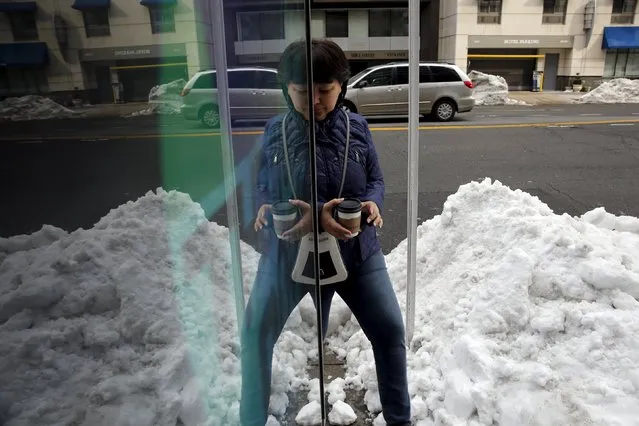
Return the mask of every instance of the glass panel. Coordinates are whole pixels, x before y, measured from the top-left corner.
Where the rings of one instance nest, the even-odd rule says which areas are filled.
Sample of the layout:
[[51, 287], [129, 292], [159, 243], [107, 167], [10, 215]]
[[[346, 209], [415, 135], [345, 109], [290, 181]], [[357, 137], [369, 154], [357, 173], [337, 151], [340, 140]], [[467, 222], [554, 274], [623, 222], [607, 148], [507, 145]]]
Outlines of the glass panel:
[[617, 58], [617, 50], [610, 50], [606, 52], [604, 68], [604, 77], [610, 77], [614, 76], [616, 66]]
[[109, 18], [109, 9], [105, 8], [98, 8], [96, 9], [84, 10], [83, 13], [84, 22], [86, 37], [96, 37], [107, 36], [111, 34]]
[[452, 82], [461, 81], [461, 78], [457, 71], [447, 67], [435, 66], [430, 66], [430, 70], [432, 74], [433, 82]]
[[349, 33], [349, 18], [348, 11], [327, 11], [325, 14], [325, 27], [326, 37], [348, 37]]
[[391, 37], [408, 37], [408, 11], [400, 9], [395, 9], [391, 11], [390, 19], [391, 31]]
[[628, 58], [628, 51], [626, 50], [622, 51], [620, 49], [617, 53], [617, 56], [615, 65], [614, 76], [617, 77], [624, 77], [626, 74], [626, 66]]
[[639, 49], [631, 49], [629, 53], [626, 68], [626, 77], [639, 77]]
[[393, 68], [383, 68], [378, 70], [374, 71], [367, 75], [363, 80], [367, 81], [369, 86], [373, 87], [378, 86], [385, 86], [393, 84], [392, 76], [393, 74]]
[[502, 0], [479, 0], [479, 14], [500, 14], [501, 12]]
[[408, 13], [406, 9], [373, 9], [369, 11], [369, 37], [397, 37], [401, 36], [404, 37], [408, 35]]
[[390, 14], [390, 10], [369, 10], [369, 16], [368, 33], [369, 37], [388, 37], [391, 35]]
[[35, 13], [31, 12], [10, 12], [8, 15], [13, 35], [14, 41], [22, 41], [39, 40], [38, 32], [36, 24]]
[[171, 6], [167, 7], [153, 7], [149, 8], [149, 12], [151, 21], [152, 32], [153, 34], [164, 33], [170, 33], [175, 32], [175, 11], [174, 7]]
[[[314, 300], [315, 285], [292, 281], [301, 238], [313, 232], [307, 203], [311, 203], [310, 134], [305, 118], [288, 107], [289, 86], [280, 84], [278, 66], [285, 47], [296, 39], [292, 60], [286, 67], [294, 93], [304, 93], [306, 51], [304, 14], [282, 1], [266, 6], [261, 2], [241, 2], [212, 0], [149, 1], [110, 0], [110, 7], [76, 10], [89, 2], [37, 2], [39, 16], [63, 15], [69, 29], [80, 28], [68, 49], [47, 38], [47, 61], [37, 65], [9, 64], [0, 56], [0, 183], [3, 195], [0, 223], [0, 339], [0, 423], [4, 425], [168, 425], [233, 426], [278, 421], [290, 424], [311, 399], [318, 404], [313, 381], [320, 359], [320, 336]], [[314, 278], [314, 257], [306, 255], [301, 270]], [[289, 211], [277, 202], [296, 198], [300, 203]], [[285, 113], [288, 151], [285, 156], [282, 124]], [[255, 229], [259, 213], [264, 212], [265, 226]], [[285, 157], [289, 159], [294, 192], [288, 178]], [[292, 223], [296, 228], [277, 238]]]
[[[346, 159], [346, 175], [343, 196], [355, 200], [344, 201], [337, 210], [337, 218], [344, 227], [357, 227], [358, 234], [340, 247], [349, 275], [346, 281], [324, 290], [334, 291], [331, 308], [326, 350], [326, 383], [330, 393], [329, 402], [343, 391], [341, 397], [359, 416], [357, 424], [386, 424], [411, 424], [410, 399], [407, 381], [404, 318], [396, 290], [406, 283], [406, 275], [397, 271], [406, 267], [402, 264], [391, 279], [385, 257], [398, 243], [406, 238], [407, 170], [407, 147], [406, 117], [408, 106], [408, 68], [405, 63], [394, 62], [390, 54], [387, 60], [376, 60], [372, 54], [370, 61], [350, 60], [349, 68], [363, 70], [350, 79], [343, 104], [349, 111], [348, 120], [337, 114], [324, 115], [333, 105], [331, 94], [338, 93], [339, 85], [334, 87], [319, 85], [317, 96], [318, 125], [316, 135], [318, 170], [318, 196], [327, 200], [335, 197], [343, 171], [342, 159]], [[369, 37], [408, 36], [408, 14], [405, 8], [368, 11]], [[332, 72], [338, 75], [341, 53], [336, 47], [332, 62], [324, 59], [325, 65], [315, 64], [325, 74]], [[362, 210], [351, 216], [348, 208], [351, 203]], [[406, 246], [394, 261], [406, 260]], [[329, 410], [337, 410], [341, 406], [333, 403]], [[375, 41], [380, 45], [384, 41], [370, 39], [371, 47]], [[411, 60], [420, 61], [416, 54]], [[336, 229], [330, 225], [323, 228]]]
[[280, 40], [284, 39], [285, 30], [284, 21], [285, 12], [279, 11], [267, 11], [265, 12], [238, 12], [239, 27], [240, 41], [276, 40]]
[[[223, 426], [316, 424], [330, 416], [334, 423], [364, 425], [616, 424], [636, 424], [637, 352], [637, 200], [637, 108], [632, 105], [582, 105], [579, 93], [517, 92], [512, 87], [528, 87], [545, 51], [559, 56], [555, 71], [546, 59], [546, 78], [556, 71], [559, 91], [580, 78], [588, 89], [605, 75], [639, 77], [639, 51], [606, 52], [605, 67], [598, 36], [583, 35], [579, 2], [571, 2], [570, 23], [562, 37], [549, 37], [539, 25], [542, 1], [503, 2], [509, 19], [527, 19], [526, 32], [504, 31], [504, 38], [471, 24], [476, 8], [435, 1], [420, 2], [419, 14], [407, 13], [406, 5], [384, 0], [378, 10], [361, 1], [314, 0], [313, 22], [306, 21], [310, 1], [220, 0], [111, 0], [94, 9], [100, 1], [38, 1], [33, 21], [21, 23], [2, 11], [6, 29], [0, 50], [0, 422], [7, 426]], [[420, 85], [421, 140], [409, 138], [406, 120], [410, 74], [402, 58], [427, 63], [420, 71]], [[415, 254], [417, 278], [415, 337], [405, 342], [403, 320], [410, 306], [406, 261]], [[406, 55], [406, 22], [420, 16], [421, 50]], [[633, 94], [605, 84], [586, 100], [605, 103]], [[482, 0], [484, 24], [498, 23], [502, 2]], [[407, 219], [416, 210], [420, 227], [416, 248], [407, 241]], [[477, 69], [494, 75], [473, 73], [473, 86], [463, 71], [472, 48]], [[408, 155], [418, 146], [420, 179], [417, 187]], [[29, 9], [34, 2], [0, 1], [3, 7]], [[320, 276], [338, 275], [337, 283], [316, 287]], [[307, 34], [333, 37], [312, 44]], [[351, 237], [334, 242], [324, 234]], [[575, 36], [575, 50], [563, 39]]]

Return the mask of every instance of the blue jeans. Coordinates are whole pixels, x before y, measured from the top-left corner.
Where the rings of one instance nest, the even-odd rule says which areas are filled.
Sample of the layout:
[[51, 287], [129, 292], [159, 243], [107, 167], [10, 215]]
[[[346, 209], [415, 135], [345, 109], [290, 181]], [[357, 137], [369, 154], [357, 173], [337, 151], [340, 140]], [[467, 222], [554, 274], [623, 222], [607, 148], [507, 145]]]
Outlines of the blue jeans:
[[[407, 384], [406, 352], [404, 324], [399, 305], [388, 274], [383, 254], [379, 251], [354, 271], [349, 271], [349, 277], [345, 282], [322, 287], [323, 332], [326, 331], [331, 300], [336, 291], [354, 314], [373, 347], [380, 396], [385, 420], [389, 426], [410, 425], [410, 401]], [[281, 261], [276, 265], [263, 257], [260, 262], [256, 279], [247, 307], [242, 333], [242, 389], [240, 409], [241, 426], [262, 426], [266, 423], [270, 392], [273, 348], [291, 312], [306, 294], [315, 287], [294, 283], [290, 277], [292, 263]]]

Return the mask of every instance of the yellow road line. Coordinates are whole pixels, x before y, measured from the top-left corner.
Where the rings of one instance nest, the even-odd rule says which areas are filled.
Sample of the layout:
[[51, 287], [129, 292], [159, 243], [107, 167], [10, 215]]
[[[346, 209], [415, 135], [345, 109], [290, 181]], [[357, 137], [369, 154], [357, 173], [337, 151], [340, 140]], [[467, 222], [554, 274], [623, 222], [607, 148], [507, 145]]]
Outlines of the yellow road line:
[[[562, 122], [525, 123], [507, 124], [460, 125], [450, 125], [420, 126], [418, 130], [469, 130], [492, 129], [519, 128], [527, 128], [557, 126], [574, 126], [597, 125], [629, 123], [639, 123], [639, 119], [620, 119], [618, 120], [576, 121]], [[146, 139], [161, 137], [200, 138], [201, 137], [220, 136], [221, 132], [206, 132], [204, 133], [170, 133], [164, 134], [160, 133], [135, 135], [118, 135], [98, 136], [94, 135], [80, 136], [58, 136], [42, 137], [34, 136], [18, 138], [0, 138], [0, 140], [10, 141], [29, 140], [39, 139], [44, 140], [55, 140], [84, 139], [88, 140], [109, 139], [121, 139], [125, 140]], [[393, 127], [370, 127], [371, 132], [393, 132], [408, 131], [408, 126], [397, 126]], [[263, 135], [263, 130], [235, 131], [231, 133], [235, 136]]]

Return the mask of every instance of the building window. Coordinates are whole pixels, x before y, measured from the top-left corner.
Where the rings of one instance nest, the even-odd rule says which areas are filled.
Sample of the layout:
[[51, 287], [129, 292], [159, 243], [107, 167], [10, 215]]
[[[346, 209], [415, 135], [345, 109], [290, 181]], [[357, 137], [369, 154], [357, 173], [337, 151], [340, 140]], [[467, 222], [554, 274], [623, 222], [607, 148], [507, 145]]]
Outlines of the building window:
[[566, 17], [567, 5], [568, 0], [544, 0], [543, 11], [542, 24], [565, 24]]
[[149, 10], [152, 33], [154, 34], [163, 33], [171, 33], [175, 32], [175, 9], [171, 5], [166, 7], [150, 7]]
[[408, 11], [405, 9], [380, 9], [378, 10], [369, 10], [369, 37], [404, 37], [408, 36]]
[[500, 24], [501, 22], [502, 0], [479, 0], [478, 7], [478, 23], [485, 24]]
[[8, 14], [12, 30], [14, 41], [25, 41], [38, 40], [38, 33], [35, 16], [35, 13], [31, 12], [12, 12]]
[[639, 49], [619, 49], [617, 50], [609, 50], [606, 54], [604, 70], [604, 77], [609, 78], [635, 78], [639, 77]]
[[389, 67], [387, 68], [383, 68], [373, 71], [360, 80], [360, 82], [365, 81], [368, 83], [367, 86], [374, 87], [393, 85], [393, 69]]
[[0, 94], [7, 96], [19, 96], [29, 94], [39, 94], [48, 92], [48, 82], [46, 69], [38, 68], [0, 68]]
[[280, 40], [285, 39], [285, 33], [284, 14], [281, 12], [243, 12], [237, 14], [238, 20], [238, 41]]
[[85, 27], [86, 37], [110, 36], [109, 12], [109, 8], [97, 8], [82, 11]]
[[611, 21], [612, 24], [634, 24], [634, 17], [636, 9], [637, 0], [613, 0], [613, 7]]
[[348, 28], [349, 20], [348, 11], [327, 11], [325, 14], [325, 33], [326, 37], [333, 38], [347, 38], [349, 34], [349, 26]]

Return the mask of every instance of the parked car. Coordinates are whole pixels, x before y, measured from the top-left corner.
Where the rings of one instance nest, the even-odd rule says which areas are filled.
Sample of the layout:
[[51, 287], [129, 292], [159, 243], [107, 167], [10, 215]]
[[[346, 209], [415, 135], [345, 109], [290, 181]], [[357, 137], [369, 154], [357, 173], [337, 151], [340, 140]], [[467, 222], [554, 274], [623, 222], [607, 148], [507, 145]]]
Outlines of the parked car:
[[[278, 80], [276, 68], [254, 67], [234, 67], [227, 70], [228, 80], [230, 111], [232, 119], [255, 120], [262, 120], [267, 119], [287, 110], [287, 104], [282, 94], [282, 90]], [[200, 120], [206, 127], [215, 128], [219, 127], [220, 121], [219, 109], [217, 101], [217, 82], [215, 70], [204, 70], [196, 73], [187, 83], [181, 93], [182, 99], [181, 112], [183, 117], [188, 120]]]
[[[408, 115], [408, 79], [409, 73], [408, 62], [395, 62], [371, 67], [352, 77], [349, 81], [344, 107], [365, 116], [373, 116], [377, 115], [390, 116], [397, 115], [404, 116]], [[457, 113], [470, 112], [476, 103], [473, 97], [473, 84], [468, 76], [457, 65], [445, 63], [420, 63], [420, 115], [432, 115], [439, 121], [451, 121]]]
[[[352, 77], [349, 81], [344, 108], [366, 116], [386, 115], [408, 116], [408, 62], [380, 65], [369, 68]], [[233, 120], [266, 120], [280, 113], [287, 111], [287, 105], [282, 93], [276, 68], [254, 67], [231, 67], [227, 70], [231, 115]], [[420, 113], [424, 115], [433, 114], [438, 121], [451, 121], [456, 114], [471, 111], [476, 103], [472, 95], [473, 84], [466, 74], [454, 64], [432, 63], [420, 63]], [[182, 98], [181, 113], [186, 120], [199, 120], [207, 127], [214, 128], [219, 127], [220, 119], [217, 101], [217, 82], [215, 69], [197, 72], [187, 83], [181, 94]]]

